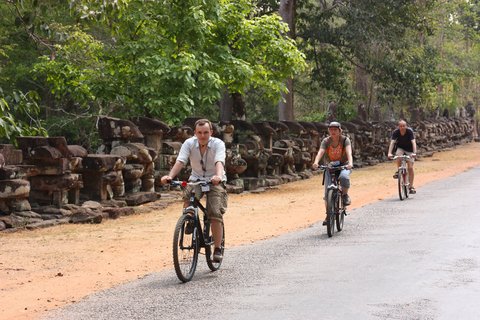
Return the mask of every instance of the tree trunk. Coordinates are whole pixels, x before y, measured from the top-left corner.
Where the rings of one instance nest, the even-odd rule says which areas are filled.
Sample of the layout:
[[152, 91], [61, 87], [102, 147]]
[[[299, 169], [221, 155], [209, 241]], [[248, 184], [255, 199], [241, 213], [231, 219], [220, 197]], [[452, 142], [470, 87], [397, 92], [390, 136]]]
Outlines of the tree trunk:
[[279, 121], [293, 121], [294, 119], [293, 96], [293, 79], [287, 79], [286, 82], [287, 87], [288, 91], [287, 93], [282, 93], [282, 99], [279, 103], [278, 107], [278, 111]]
[[225, 89], [221, 99], [219, 102], [220, 112], [220, 121], [223, 122], [228, 122], [232, 120], [233, 101], [231, 95], [228, 91], [228, 89]]
[[239, 93], [232, 93], [231, 96], [233, 103], [232, 107], [233, 113], [235, 120], [246, 120], [246, 110], [245, 103], [243, 97], [243, 95]]
[[295, 6], [296, 8], [295, 0], [281, 0], [280, 2], [279, 13], [285, 23], [287, 23], [290, 29], [288, 36], [289, 35], [293, 40], [295, 37]]
[[228, 122], [232, 120], [246, 120], [246, 109], [244, 100], [242, 94], [238, 93], [229, 93], [226, 89], [220, 101], [219, 100], [220, 110], [220, 122]]
[[[293, 79], [287, 79], [286, 84], [288, 92], [282, 94], [282, 99], [278, 106], [278, 115], [280, 121], [286, 120], [293, 121], [294, 119], [293, 104], [294, 100], [293, 95]], [[288, 35], [293, 39], [295, 38], [295, 0], [281, 0], [280, 2], [279, 13], [282, 18], [284, 22], [288, 24], [290, 30]]]

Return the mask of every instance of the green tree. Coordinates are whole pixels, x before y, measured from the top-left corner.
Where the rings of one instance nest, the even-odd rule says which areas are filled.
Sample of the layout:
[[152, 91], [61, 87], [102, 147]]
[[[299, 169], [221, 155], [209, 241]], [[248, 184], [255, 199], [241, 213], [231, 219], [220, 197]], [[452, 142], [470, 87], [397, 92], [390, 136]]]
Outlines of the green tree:
[[42, 122], [38, 120], [38, 114], [40, 109], [37, 103], [38, 95], [34, 92], [30, 92], [26, 94], [16, 91], [14, 91], [12, 96], [5, 96], [0, 87], [0, 142], [9, 143], [16, 145], [16, 138], [20, 136], [46, 136], [47, 132], [43, 127]]
[[441, 81], [432, 97], [432, 104], [439, 107], [452, 111], [459, 106], [464, 106], [469, 102], [474, 102], [477, 106], [480, 101], [480, 95], [477, 90], [480, 83], [480, 1], [470, 1], [456, 0], [454, 1], [439, 1], [440, 6], [435, 10], [435, 32], [430, 38], [431, 43], [439, 53], [440, 59], [438, 63], [439, 73], [441, 77]]
[[[262, 88], [270, 98], [278, 100], [279, 95], [285, 88], [283, 80], [303, 68], [303, 56], [296, 48], [295, 43], [286, 36], [287, 28], [277, 15], [253, 17], [254, 10], [249, 1], [138, 1], [115, 2], [117, 6], [107, 5], [93, 1], [74, 1], [73, 10], [83, 24], [83, 29], [71, 28], [75, 33], [69, 32], [63, 43], [57, 43], [55, 60], [44, 57], [35, 70], [52, 88], [57, 101], [70, 100], [80, 104], [97, 104], [97, 109], [107, 111], [112, 114], [131, 115], [143, 115], [161, 118], [171, 123], [177, 123], [197, 109], [215, 105], [225, 87], [232, 93], [242, 93], [252, 88]], [[107, 25], [112, 34], [98, 33], [96, 38], [90, 30], [104, 30]], [[78, 89], [73, 90], [72, 84], [76, 84]], [[73, 55], [84, 59], [72, 59]]]
[[348, 66], [365, 70], [372, 78], [387, 100], [392, 99], [403, 100], [407, 103], [419, 104], [428, 93], [435, 76], [431, 61], [435, 59], [435, 52], [421, 41], [421, 35], [430, 32], [427, 18], [434, 1], [398, 1], [392, 0], [382, 1], [363, 0], [359, 1], [345, 1], [323, 2], [305, 1], [300, 9], [298, 33], [305, 40], [303, 47], [309, 59], [313, 62], [312, 79], [322, 82], [322, 86], [336, 93], [340, 98], [355, 99], [355, 94], [347, 92], [354, 88]]

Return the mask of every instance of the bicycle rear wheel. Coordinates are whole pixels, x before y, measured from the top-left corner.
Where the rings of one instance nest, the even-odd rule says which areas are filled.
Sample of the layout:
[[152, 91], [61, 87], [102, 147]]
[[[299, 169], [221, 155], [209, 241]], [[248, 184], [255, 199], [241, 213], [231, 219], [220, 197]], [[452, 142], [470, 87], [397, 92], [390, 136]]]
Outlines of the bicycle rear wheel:
[[341, 231], [343, 229], [345, 213], [345, 208], [343, 205], [342, 200], [340, 196], [337, 196], [336, 202], [337, 210], [335, 216], [337, 231]]
[[197, 227], [193, 227], [193, 232], [189, 234], [185, 233], [187, 223], [194, 223], [194, 218], [184, 213], [178, 220], [175, 229], [173, 240], [173, 259], [175, 271], [179, 279], [183, 282], [187, 282], [191, 280], [195, 272], [197, 264], [199, 248], [198, 239], [198, 231]]
[[[214, 245], [213, 236], [211, 236], [210, 222], [206, 222], [204, 226], [205, 246], [205, 252], [207, 264], [211, 271], [215, 271], [219, 269], [222, 263], [223, 262], [217, 262], [213, 261], [213, 252], [215, 247]], [[223, 225], [223, 235], [221, 245], [221, 249], [222, 255], [224, 254], [225, 242], [225, 225]]]
[[335, 213], [337, 212], [336, 201], [337, 196], [337, 192], [333, 190], [328, 190], [327, 195], [327, 231], [328, 237], [332, 237], [335, 231]]
[[400, 200], [404, 200], [406, 197], [405, 189], [406, 191], [405, 184], [405, 177], [402, 169], [399, 169], [398, 172], [398, 180], [397, 178], [398, 184], [398, 188], [399, 196]]

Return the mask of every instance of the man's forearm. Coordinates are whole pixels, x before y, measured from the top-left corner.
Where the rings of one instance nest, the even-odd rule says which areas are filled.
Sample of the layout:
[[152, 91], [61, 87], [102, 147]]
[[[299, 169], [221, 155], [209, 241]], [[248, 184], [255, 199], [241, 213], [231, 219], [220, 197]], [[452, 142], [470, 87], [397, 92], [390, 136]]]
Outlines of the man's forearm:
[[390, 142], [390, 144], [388, 150], [388, 154], [391, 154], [393, 150], [393, 148], [394, 142]]
[[222, 162], [218, 161], [217, 161], [215, 165], [215, 171], [217, 176], [221, 178], [222, 178], [224, 170], [224, 164]]

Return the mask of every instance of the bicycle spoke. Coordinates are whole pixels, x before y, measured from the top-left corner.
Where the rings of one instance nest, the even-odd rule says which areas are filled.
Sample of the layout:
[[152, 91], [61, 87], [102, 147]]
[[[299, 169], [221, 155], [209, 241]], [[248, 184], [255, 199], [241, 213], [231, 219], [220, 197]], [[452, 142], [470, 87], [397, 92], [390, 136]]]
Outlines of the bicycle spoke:
[[178, 277], [182, 282], [190, 281], [195, 271], [197, 263], [199, 247], [198, 246], [198, 237], [197, 228], [193, 228], [192, 232], [188, 233], [186, 231], [187, 227], [187, 223], [193, 223], [193, 219], [187, 215], [182, 215], [179, 219], [176, 226], [173, 241], [173, 257], [175, 270]]

